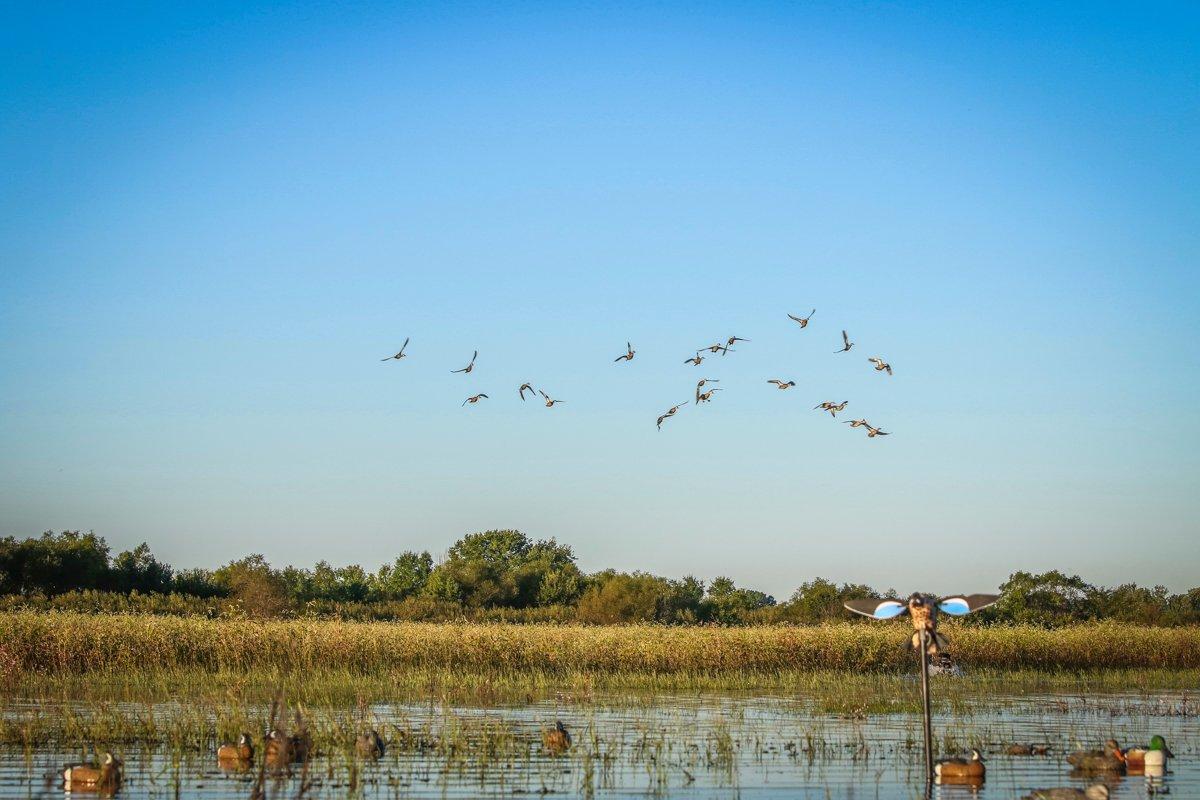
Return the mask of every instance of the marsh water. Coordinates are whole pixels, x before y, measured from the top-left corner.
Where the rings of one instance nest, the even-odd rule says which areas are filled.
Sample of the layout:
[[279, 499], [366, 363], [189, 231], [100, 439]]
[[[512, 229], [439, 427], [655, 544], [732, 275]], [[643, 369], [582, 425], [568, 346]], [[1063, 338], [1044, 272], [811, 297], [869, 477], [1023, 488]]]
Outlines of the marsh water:
[[[556, 697], [517, 705], [448, 705], [439, 702], [359, 707], [351, 720], [332, 716], [306, 769], [297, 766], [288, 774], [265, 774], [265, 797], [492, 797], [539, 795], [607, 797], [788, 797], [917, 798], [926, 794], [920, 716], [906, 713], [829, 714], [805, 698], [738, 694], [679, 694], [653, 696]], [[1177, 691], [1149, 694], [988, 696], [961, 702], [934, 720], [938, 750], [953, 753], [977, 746], [986, 758], [987, 776], [981, 786], [932, 786], [931, 795], [944, 798], [1013, 798], [1036, 788], [1087, 785], [1097, 778], [1072, 775], [1064, 754], [1112, 737], [1129, 746], [1163, 734], [1176, 755], [1163, 777], [1129, 775], [1107, 779], [1113, 798], [1138, 798], [1161, 794], [1200, 798], [1200, 729], [1194, 696]], [[110, 745], [126, 766], [120, 798], [248, 798], [254, 790], [259, 771], [222, 771], [205, 747]], [[46, 798], [66, 796], [56, 773], [63, 763], [80, 759], [79, 749], [0, 747], [0, 798]], [[365, 763], [351, 752], [352, 733], [367, 723], [377, 728], [391, 744], [382, 759]], [[539, 732], [561, 719], [573, 735], [573, 746], [561, 755], [544, 750]], [[11, 721], [46, 712], [46, 703], [9, 702], [2, 713]], [[1003, 751], [1013, 742], [1048, 742], [1049, 756], [1008, 756]], [[163, 704], [130, 711], [168, 716], [176, 709]]]

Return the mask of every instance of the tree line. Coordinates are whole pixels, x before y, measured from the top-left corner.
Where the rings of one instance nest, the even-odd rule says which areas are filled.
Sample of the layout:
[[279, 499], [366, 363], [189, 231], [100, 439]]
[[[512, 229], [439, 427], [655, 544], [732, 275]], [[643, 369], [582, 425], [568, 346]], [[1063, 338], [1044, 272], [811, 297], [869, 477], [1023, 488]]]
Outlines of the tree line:
[[[250, 555], [211, 570], [198, 568], [177, 570], [156, 558], [146, 543], [113, 556], [104, 538], [80, 531], [47, 532], [36, 538], [0, 538], [0, 606], [96, 611], [263, 616], [319, 615], [353, 619], [440, 620], [463, 619], [594, 623], [736, 624], [809, 623], [848, 618], [841, 604], [851, 598], [898, 595], [895, 591], [816, 578], [802, 584], [783, 603], [761, 591], [738, 586], [725, 575], [706, 582], [690, 575], [676, 580], [643, 572], [581, 572], [572, 549], [551, 539], [535, 541], [516, 530], [495, 530], [464, 535], [437, 564], [428, 552], [405, 551], [373, 572], [355, 564], [336, 568], [323, 560], [311, 568], [272, 567], [261, 554]], [[1200, 623], [1200, 587], [1175, 595], [1162, 586], [1149, 588], [1130, 583], [1111, 588], [1089, 584], [1078, 576], [1054, 571], [1037, 574], [1016, 571], [1001, 587], [1002, 601], [970, 619], [976, 623], [1005, 622], [1053, 626], [1092, 620], [1116, 620], [1162, 626]]]

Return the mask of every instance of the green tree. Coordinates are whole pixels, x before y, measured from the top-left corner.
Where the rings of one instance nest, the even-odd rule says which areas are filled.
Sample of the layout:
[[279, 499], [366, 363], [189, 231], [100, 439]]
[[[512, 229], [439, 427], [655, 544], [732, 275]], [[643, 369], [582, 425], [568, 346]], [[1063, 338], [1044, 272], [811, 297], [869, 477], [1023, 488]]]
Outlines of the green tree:
[[114, 560], [111, 568], [112, 584], [117, 591], [128, 593], [135, 591], [142, 593], [166, 593], [172, 590], [174, 574], [171, 567], [159, 561], [151, 554], [148, 544], [144, 542], [132, 550], [120, 553]]
[[214, 581], [228, 588], [229, 596], [239, 603], [244, 611], [251, 616], [264, 617], [279, 616], [289, 609], [289, 598], [286, 584], [280, 574], [272, 569], [261, 554], [254, 554], [224, 566], [214, 572]]
[[372, 597], [384, 600], [400, 600], [419, 595], [425, 587], [433, 570], [432, 556], [427, 552], [418, 553], [407, 551], [396, 558], [392, 564], [384, 564], [370, 579]]

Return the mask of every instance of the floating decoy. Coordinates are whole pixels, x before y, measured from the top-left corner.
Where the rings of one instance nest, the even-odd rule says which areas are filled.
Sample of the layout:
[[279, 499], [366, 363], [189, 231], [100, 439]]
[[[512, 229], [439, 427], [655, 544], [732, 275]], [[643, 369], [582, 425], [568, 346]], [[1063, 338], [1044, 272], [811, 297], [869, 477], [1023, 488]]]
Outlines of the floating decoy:
[[1167, 745], [1165, 739], [1160, 735], [1154, 735], [1151, 739], [1148, 747], [1131, 748], [1124, 753], [1128, 769], [1133, 770], [1143, 769], [1147, 767], [1158, 767], [1165, 766], [1166, 760], [1175, 756]]
[[1076, 751], [1067, 756], [1067, 762], [1077, 769], [1084, 772], [1101, 772], [1124, 773], [1126, 769], [1126, 756], [1115, 739], [1110, 739], [1105, 742], [1103, 749], [1097, 750]]
[[378, 732], [372, 728], [359, 734], [356, 740], [355, 749], [359, 756], [366, 758], [376, 759], [380, 758], [384, 755], [386, 747], [384, 741]]
[[910, 616], [914, 632], [910, 640], [910, 648], [916, 650], [920, 648], [920, 635], [923, 630], [927, 635], [927, 655], [936, 656], [948, 643], [946, 639], [937, 629], [939, 611], [956, 616], [965, 615], [993, 604], [999, 600], [999, 595], [987, 594], [958, 595], [939, 598], [914, 592], [906, 601], [893, 598], [865, 598], [846, 601], [844, 605], [849, 611], [877, 619], [890, 619], [908, 613]]
[[1102, 783], [1095, 783], [1083, 789], [1072, 787], [1060, 787], [1040, 789], [1035, 789], [1023, 798], [1023, 800], [1108, 800], [1110, 793], [1109, 787]]
[[815, 313], [815, 307], [807, 317], [798, 317], [789, 313], [787, 316], [799, 324], [801, 329], [805, 328], [811, 318]]
[[852, 428], [856, 428], [860, 427], [865, 426], [869, 428], [870, 426], [869, 422], [865, 419], [858, 419], [843, 421], [843, 424], [849, 424]]
[[272, 729], [265, 735], [264, 750], [264, 759], [267, 766], [277, 769], [286, 768], [292, 761], [291, 739], [276, 729]]
[[627, 340], [627, 352], [624, 354], [614, 359], [614, 363], [624, 360], [627, 361], [631, 361], [635, 355], [635, 351]]
[[543, 746], [547, 749], [556, 752], [560, 752], [569, 748], [573, 742], [570, 734], [561, 720], [557, 720], [553, 729], [543, 730], [542, 737]]
[[980, 753], [977, 749], [971, 749], [969, 758], [957, 757], [951, 757], [940, 759], [934, 764], [935, 776], [940, 777], [963, 778], [982, 778], [985, 774], [985, 766]]
[[1044, 743], [1015, 743], [1006, 748], [1005, 754], [1012, 756], [1044, 756], [1049, 754], [1050, 746]]
[[720, 391], [720, 388], [715, 388], [706, 392], [698, 394], [696, 400], [697, 400], [697, 404], [711, 401], [712, 396], [715, 391]]
[[289, 738], [290, 755], [294, 762], [306, 762], [312, 753], [313, 745], [311, 734], [299, 709], [295, 713], [294, 732]]
[[522, 384], [519, 388], [519, 392], [520, 396], [523, 401], [525, 400], [524, 393], [528, 389], [532, 395], [535, 391], [531, 384], [528, 382]]
[[470, 362], [466, 367], [457, 370], [453, 370], [452, 373], [468, 373], [472, 372], [474, 364], [478, 354], [476, 349], [473, 354], [472, 358]]
[[480, 393], [469, 397], [463, 401], [462, 406], [464, 406], [469, 403], [473, 404], [477, 403], [480, 399], [488, 399], [488, 394]]
[[564, 401], [553, 399], [549, 396], [543, 391], [539, 390], [539, 394], [544, 398], [546, 408], [552, 408], [556, 404]]
[[930, 675], [938, 675], [950, 677], [962, 677], [965, 673], [962, 667], [954, 661], [952, 657], [947, 653], [943, 651], [936, 656], [928, 656], [928, 667]]
[[119, 791], [122, 780], [122, 762], [109, 752], [104, 752], [99, 763], [81, 763], [69, 765], [63, 768], [62, 773], [64, 789], [69, 792], [78, 790], [93, 791], [109, 794]]
[[886, 371], [889, 376], [893, 374], [892, 367], [882, 359], [878, 357], [872, 357], [867, 360], [874, 364], [875, 371]]
[[867, 434], [868, 438], [873, 438], [877, 436], [883, 436], [890, 435], [890, 433], [882, 430], [881, 428], [873, 427], [867, 424]]
[[661, 430], [661, 425], [664, 420], [675, 415], [682, 406], [687, 404], [688, 401], [684, 401], [683, 403], [673, 406], [666, 412], [657, 418], [657, 427]]
[[409, 338], [406, 339], [401, 348], [397, 353], [391, 356], [381, 359], [381, 361], [394, 360], [399, 360], [407, 356], [403, 353], [409, 342]]
[[704, 359], [697, 350], [695, 357], [685, 360], [684, 364], [691, 364], [695, 366], [699, 366], [703, 361]]
[[789, 381], [785, 382], [779, 379], [772, 379], [767, 381], [768, 383], [776, 385], [779, 390], [786, 390], [796, 385], [794, 381]]
[[826, 401], [814, 407], [813, 411], [819, 409], [829, 411], [834, 418], [838, 412], [843, 411], [848, 404], [848, 401], [844, 401], [839, 404], [836, 404], [830, 401]]
[[850, 351], [855, 344], [848, 339], [847, 331], [842, 330], [842, 334], [844, 343], [844, 347], [840, 350], [834, 353], [839, 353], [846, 352]]
[[236, 742], [222, 744], [217, 751], [218, 762], [248, 763], [253, 759], [254, 751], [250, 734], [243, 732], [239, 736]]
[[707, 383], [714, 383], [721, 382], [717, 379], [709, 379], [705, 378], [699, 380], [696, 386], [696, 399], [699, 400], [700, 393], [700, 389], [704, 387]]

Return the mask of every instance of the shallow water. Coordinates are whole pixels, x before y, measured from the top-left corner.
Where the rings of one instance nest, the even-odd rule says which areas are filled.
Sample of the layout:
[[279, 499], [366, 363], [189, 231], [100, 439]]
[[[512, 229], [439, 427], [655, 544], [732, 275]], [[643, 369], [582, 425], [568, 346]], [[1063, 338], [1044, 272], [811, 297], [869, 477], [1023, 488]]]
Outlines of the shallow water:
[[[808, 701], [785, 697], [704, 694], [654, 697], [600, 697], [577, 703], [567, 699], [508, 707], [381, 705], [360, 711], [395, 744], [380, 761], [363, 765], [345, 749], [327, 748], [311, 760], [305, 773], [297, 766], [290, 775], [268, 776], [266, 797], [341, 797], [465, 797], [540, 794], [618, 798], [652, 795], [690, 798], [787, 796], [791, 797], [916, 798], [925, 795], [920, 719], [908, 714], [883, 714], [854, 718], [818, 713]], [[1153, 779], [1133, 775], [1111, 779], [1112, 798], [1142, 798], [1157, 793], [1200, 798], [1200, 723], [1187, 697], [1175, 692], [1144, 695], [1108, 695], [1098, 698], [1052, 695], [979, 698], [935, 719], [935, 741], [942, 752], [961, 752], [972, 745], [983, 751], [988, 773], [983, 786], [933, 786], [934, 798], [1013, 798], [1039, 787], [1088, 785], [1089, 779], [1071, 776], [1064, 753], [1114, 737], [1128, 746], [1162, 733], [1176, 754], [1165, 777]], [[128, 746], [115, 749], [126, 765], [120, 798], [249, 798], [258, 773], [222, 773], [210, 753]], [[55, 772], [64, 763], [79, 759], [80, 752], [49, 748], [31, 750], [0, 748], [0, 798], [65, 796]], [[574, 746], [564, 755], [544, 753], [539, 731], [561, 718], [574, 735]], [[1047, 742], [1054, 748], [1048, 757], [1007, 757], [1002, 750], [1011, 742]], [[34, 706], [9, 703], [5, 716], [28, 714]], [[172, 714], [178, 707], [154, 706], [154, 713]]]

